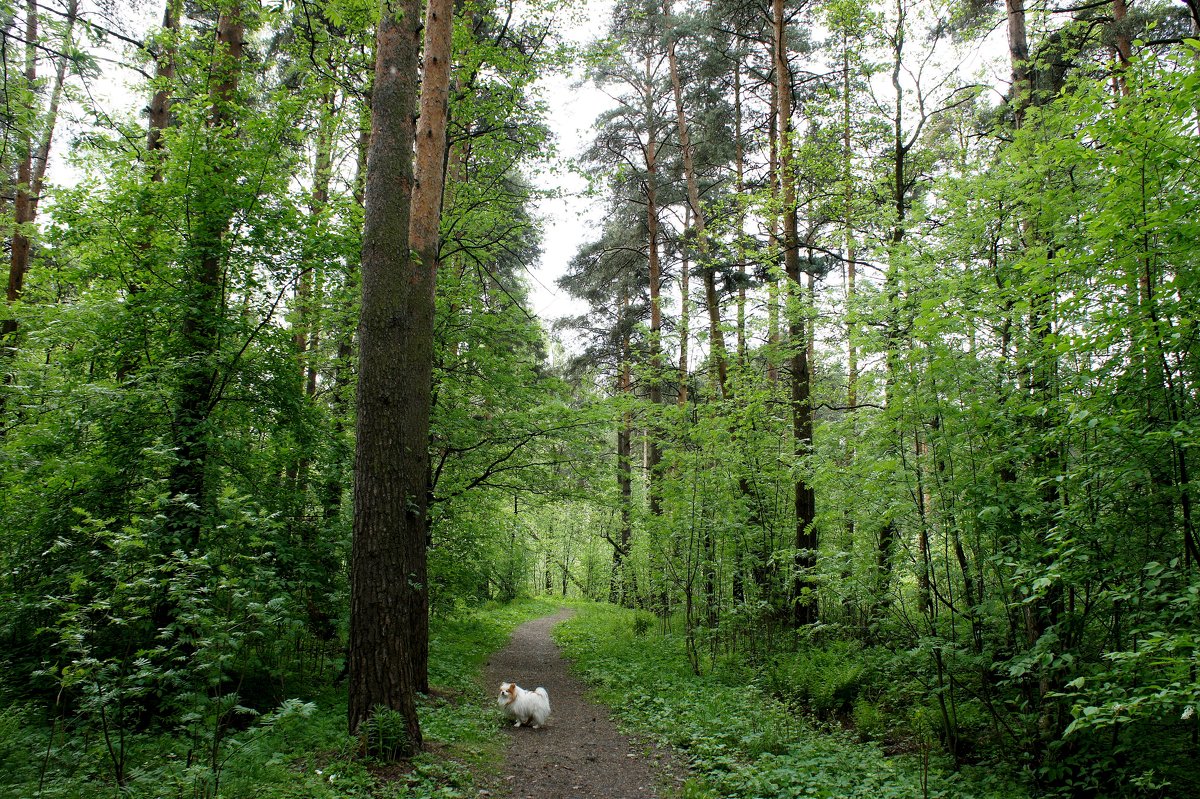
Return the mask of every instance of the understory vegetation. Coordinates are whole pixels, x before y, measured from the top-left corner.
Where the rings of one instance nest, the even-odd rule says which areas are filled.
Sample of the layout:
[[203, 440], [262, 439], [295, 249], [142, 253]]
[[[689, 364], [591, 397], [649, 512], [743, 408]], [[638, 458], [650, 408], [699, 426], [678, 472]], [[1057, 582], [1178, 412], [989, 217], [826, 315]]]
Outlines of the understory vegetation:
[[870, 799], [922, 799], [926, 797], [954, 797], [958, 799], [1017, 799], [1028, 795], [1026, 787], [1006, 773], [979, 768], [955, 768], [936, 741], [936, 727], [929, 715], [935, 711], [901, 678], [913, 664], [910, 656], [850, 652], [835, 642], [826, 648], [811, 640], [764, 660], [725, 658], [709, 663], [700, 676], [690, 668], [684, 635], [663, 632], [651, 615], [602, 605], [583, 605], [575, 617], [556, 628], [556, 638], [595, 693], [630, 729], [670, 745], [695, 774], [682, 789], [685, 799], [815, 796]]
[[[421, 701], [420, 712], [430, 750], [403, 764], [362, 756], [363, 740], [347, 733], [345, 686], [333, 671], [324, 682], [290, 686], [290, 697], [281, 702], [252, 692], [244, 682], [240, 691], [217, 698], [197, 696], [182, 723], [172, 729], [126, 723], [119, 717], [92, 719], [62, 715], [48, 720], [44, 711], [31, 703], [12, 703], [0, 710], [0, 797], [7, 799], [57, 798], [76, 799], [187, 797], [342, 799], [352, 797], [383, 799], [459, 799], [476, 795], [476, 784], [488, 780], [503, 753], [503, 740], [495, 734], [501, 723], [491, 688], [481, 685], [481, 669], [488, 655], [505, 644], [513, 628], [522, 622], [554, 611], [554, 603], [527, 600], [506, 604], [492, 604], [434, 619], [431, 626], [430, 695]], [[373, 748], [384, 750], [395, 743], [399, 722], [385, 712], [365, 734]], [[120, 708], [121, 696], [109, 696], [112, 708]], [[246, 680], [265, 679], [269, 675], [249, 673]], [[106, 686], [114, 694], [124, 686]]]

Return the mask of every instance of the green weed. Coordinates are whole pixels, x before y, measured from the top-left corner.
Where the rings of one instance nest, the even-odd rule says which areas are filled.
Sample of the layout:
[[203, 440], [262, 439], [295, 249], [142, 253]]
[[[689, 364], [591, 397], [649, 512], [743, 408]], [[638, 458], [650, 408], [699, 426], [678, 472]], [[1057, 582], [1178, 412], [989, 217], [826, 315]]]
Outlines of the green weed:
[[[672, 746], [690, 763], [695, 777], [682, 788], [685, 799], [802, 796], [875, 799], [925, 799], [932, 796], [959, 799], [1011, 799], [1027, 795], [1020, 785], [975, 770], [952, 771], [948, 762], [932, 761], [925, 790], [924, 762], [919, 756], [888, 757], [878, 747], [837, 729], [817, 729], [780, 696], [803, 695], [830, 708], [846, 706], [841, 692], [863, 678], [863, 664], [837, 662], [831, 654], [799, 656], [786, 662], [790, 674], [799, 675], [803, 685], [792, 686], [777, 662], [773, 686], [728, 681], [719, 669], [699, 677], [691, 673], [681, 637], [657, 636], [652, 642], [636, 635], [630, 612], [607, 605], [581, 607], [575, 618], [556, 628], [556, 637], [584, 679], [625, 724]], [[866, 726], [880, 724], [878, 709], [864, 700], [850, 705]]]

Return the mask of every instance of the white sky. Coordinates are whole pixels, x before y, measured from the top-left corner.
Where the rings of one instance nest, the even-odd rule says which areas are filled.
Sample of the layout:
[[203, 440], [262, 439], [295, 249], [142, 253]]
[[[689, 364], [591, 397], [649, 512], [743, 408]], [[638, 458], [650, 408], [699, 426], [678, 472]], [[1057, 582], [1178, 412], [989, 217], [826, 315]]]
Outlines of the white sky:
[[[582, 244], [597, 237], [596, 230], [601, 222], [603, 199], [586, 197], [587, 180], [569, 169], [569, 162], [579, 156], [593, 136], [593, 127], [597, 114], [613, 102], [592, 84], [583, 80], [582, 69], [578, 62], [570, 75], [558, 74], [540, 79], [538, 86], [549, 106], [548, 124], [555, 136], [557, 151], [550, 165], [531, 176], [537, 186], [557, 192], [557, 196], [539, 202], [535, 210], [543, 225], [542, 256], [531, 271], [530, 280], [532, 310], [549, 330], [555, 319], [582, 311], [586, 306], [557, 287], [556, 282]], [[607, 28], [612, 0], [588, 0], [576, 10], [578, 17], [562, 32], [562, 37], [578, 45], [584, 45], [602, 34]]]

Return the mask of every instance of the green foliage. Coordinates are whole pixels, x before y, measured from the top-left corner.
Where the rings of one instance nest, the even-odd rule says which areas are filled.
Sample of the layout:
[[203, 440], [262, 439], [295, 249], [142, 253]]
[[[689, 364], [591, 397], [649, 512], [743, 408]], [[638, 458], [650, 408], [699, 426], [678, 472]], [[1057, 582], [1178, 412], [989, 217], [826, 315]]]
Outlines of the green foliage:
[[[690, 669], [683, 640], [678, 636], [656, 637], [653, 647], [633, 634], [634, 613], [609, 606], [582, 606], [574, 618], [556, 628], [556, 637], [583, 676], [623, 722], [676, 747], [704, 780], [689, 783], [684, 795], [735, 797], [772, 796], [885, 797], [1011, 797], [1025, 795], [1024, 790], [982, 770], [964, 769], [957, 772], [937, 761], [930, 766], [913, 756], [887, 756], [875, 745], [858, 743], [835, 729], [822, 729], [805, 720], [761, 684], [741, 681], [742, 673], [717, 671], [698, 677]], [[844, 675], [862, 667], [830, 653], [824, 657], [824, 666], [839, 665]], [[921, 771], [928, 766], [929, 793], [921, 789]], [[852, 662], [854, 653], [843, 649], [842, 655]]]
[[874, 681], [866, 671], [860, 649], [851, 642], [837, 641], [826, 647], [805, 647], [794, 653], [780, 653], [763, 670], [764, 687], [773, 695], [798, 708], [805, 709], [824, 720], [849, 712], [866, 685]]
[[[435, 695], [422, 700], [420, 711], [424, 735], [439, 748], [439, 753], [422, 755], [401, 769], [359, 757], [360, 740], [345, 731], [346, 700], [343, 689], [321, 687], [306, 700], [288, 698], [262, 711], [241, 705], [236, 692], [193, 696], [179, 726], [167, 730], [137, 727], [126, 717], [145, 694], [138, 681], [159, 686], [164, 676], [148, 658], [135, 674], [123, 675], [117, 667], [82, 658], [67, 671], [74, 683], [61, 689], [65, 701], [70, 688], [81, 693], [81, 713], [47, 722], [30, 704], [6, 703], [0, 714], [0, 761], [5, 767], [0, 796], [16, 799], [39, 794], [49, 797], [253, 796], [260, 797], [469, 797], [477, 775], [492, 769], [499, 755], [491, 691], [478, 683], [483, 663], [520, 622], [554, 611], [555, 604], [531, 601], [506, 605], [489, 605], [434, 621], [431, 632], [431, 678]], [[384, 748], [404, 726], [397, 714], [384, 711], [369, 732]], [[205, 639], [193, 658], [202, 663], [218, 660], [207, 647], [218, 647]], [[63, 638], [81, 639], [79, 632], [63, 632]], [[95, 725], [90, 734], [83, 734], [85, 725]]]

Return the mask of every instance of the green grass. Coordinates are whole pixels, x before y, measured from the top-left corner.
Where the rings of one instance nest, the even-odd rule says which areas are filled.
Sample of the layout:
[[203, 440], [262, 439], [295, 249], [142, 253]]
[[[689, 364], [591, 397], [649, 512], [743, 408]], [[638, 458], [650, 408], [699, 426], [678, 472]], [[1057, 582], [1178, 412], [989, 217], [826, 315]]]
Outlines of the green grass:
[[556, 637], [582, 677], [595, 688], [597, 699], [611, 706], [624, 724], [670, 745], [687, 759], [696, 777], [683, 788], [684, 799], [807, 797], [882, 799], [923, 799], [928, 796], [961, 799], [1014, 799], [1028, 795], [1017, 782], [980, 770], [953, 770], [927, 747], [926, 754], [888, 757], [873, 743], [865, 743], [835, 727], [820, 729], [753, 684], [747, 685], [720, 670], [698, 677], [689, 669], [681, 637], [661, 636], [643, 621], [647, 616], [607, 605], [579, 606], [575, 618], [556, 628]]
[[482, 685], [481, 670], [488, 655], [505, 644], [511, 632], [521, 622], [554, 612], [558, 603], [530, 600], [466, 610], [431, 622], [430, 675], [433, 696], [421, 701], [420, 712], [427, 751], [406, 764], [384, 764], [357, 757], [358, 741], [347, 734], [345, 686], [328, 687], [317, 695], [290, 700], [282, 708], [223, 738], [215, 768], [212, 759], [200, 757], [197, 741], [176, 736], [126, 735], [128, 767], [125, 787], [117, 787], [104, 740], [94, 731], [70, 730], [57, 723], [52, 730], [30, 706], [0, 707], [0, 799], [135, 799], [155, 797], [205, 797], [275, 799], [457, 799], [476, 795], [475, 781], [494, 772], [500, 761], [504, 739], [496, 734], [498, 719], [490, 689]]

